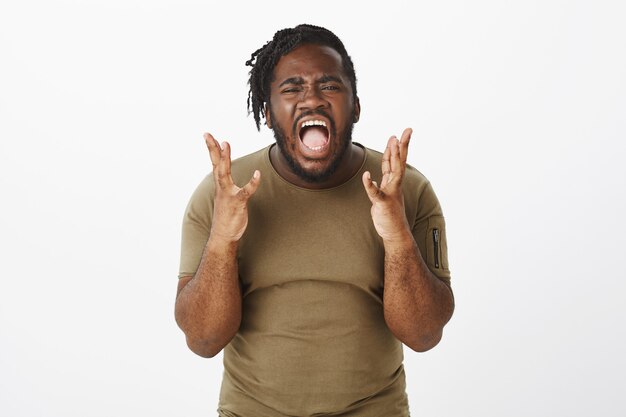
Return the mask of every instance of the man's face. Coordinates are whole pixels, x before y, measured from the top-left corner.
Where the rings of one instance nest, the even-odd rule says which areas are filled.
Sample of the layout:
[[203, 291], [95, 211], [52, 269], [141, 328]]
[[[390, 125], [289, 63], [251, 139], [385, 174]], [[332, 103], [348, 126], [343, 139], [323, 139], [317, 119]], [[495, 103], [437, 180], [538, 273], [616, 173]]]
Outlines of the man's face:
[[341, 56], [333, 48], [312, 44], [305, 44], [298, 47], [280, 59], [274, 69], [274, 78], [270, 87], [270, 103], [266, 113], [267, 125], [273, 129], [277, 144], [291, 171], [307, 182], [319, 182], [330, 178], [340, 164], [345, 153], [350, 145], [353, 123], [357, 121], [360, 111], [359, 103], [355, 103], [350, 82], [343, 70]]

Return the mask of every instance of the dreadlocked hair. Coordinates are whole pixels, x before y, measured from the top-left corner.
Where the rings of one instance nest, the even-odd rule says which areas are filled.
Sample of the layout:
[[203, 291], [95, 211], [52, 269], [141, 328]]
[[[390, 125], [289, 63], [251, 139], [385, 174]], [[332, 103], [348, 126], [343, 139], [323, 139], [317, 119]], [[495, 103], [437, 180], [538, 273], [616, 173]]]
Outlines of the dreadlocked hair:
[[273, 80], [273, 71], [280, 58], [302, 44], [317, 44], [331, 47], [339, 53], [342, 59], [343, 68], [350, 81], [354, 98], [357, 96], [356, 81], [356, 76], [353, 63], [340, 39], [332, 32], [322, 27], [306, 24], [302, 24], [292, 28], [284, 29], [276, 32], [272, 40], [251, 54], [251, 58], [244, 64], [251, 67], [249, 74], [249, 91], [247, 101], [248, 114], [253, 113], [257, 129], [260, 130], [261, 117], [265, 118], [265, 104], [269, 103], [270, 91], [270, 85]]

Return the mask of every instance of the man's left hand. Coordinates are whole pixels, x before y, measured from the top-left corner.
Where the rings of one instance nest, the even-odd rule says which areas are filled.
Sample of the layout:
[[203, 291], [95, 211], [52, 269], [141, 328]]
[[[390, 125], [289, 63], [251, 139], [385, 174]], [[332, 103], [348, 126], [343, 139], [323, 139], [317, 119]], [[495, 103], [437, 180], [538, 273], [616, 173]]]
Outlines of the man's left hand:
[[385, 243], [401, 242], [411, 237], [410, 228], [406, 219], [402, 189], [402, 181], [405, 173], [408, 150], [412, 129], [406, 128], [399, 141], [395, 135], [389, 139], [382, 159], [382, 179], [380, 185], [373, 181], [369, 171], [364, 172], [362, 179], [367, 195], [372, 203], [371, 214], [375, 228]]

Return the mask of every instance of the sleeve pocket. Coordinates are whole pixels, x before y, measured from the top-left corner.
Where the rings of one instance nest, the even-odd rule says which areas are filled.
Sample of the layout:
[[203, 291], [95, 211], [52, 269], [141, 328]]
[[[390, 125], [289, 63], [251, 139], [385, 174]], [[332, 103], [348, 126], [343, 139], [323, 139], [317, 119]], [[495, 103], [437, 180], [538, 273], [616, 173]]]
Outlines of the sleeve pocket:
[[425, 245], [426, 249], [426, 259], [428, 267], [437, 275], [443, 275], [449, 278], [449, 271], [446, 234], [445, 229], [445, 221], [443, 216], [432, 216], [428, 218], [428, 226]]

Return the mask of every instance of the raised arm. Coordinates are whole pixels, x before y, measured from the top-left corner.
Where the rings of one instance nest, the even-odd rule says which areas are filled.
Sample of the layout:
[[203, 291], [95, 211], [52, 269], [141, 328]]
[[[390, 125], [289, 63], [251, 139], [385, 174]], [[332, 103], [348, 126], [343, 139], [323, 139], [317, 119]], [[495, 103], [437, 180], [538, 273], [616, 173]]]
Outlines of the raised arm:
[[372, 205], [371, 213], [375, 228], [383, 241], [385, 251], [384, 272], [384, 291], [383, 300], [385, 321], [390, 329], [398, 339], [415, 351], [425, 351], [435, 346], [441, 340], [443, 328], [450, 318], [455, 307], [450, 287], [433, 275], [423, 260], [406, 218], [401, 184], [405, 173], [409, 141], [412, 133], [411, 129], [406, 129], [399, 141], [395, 136], [390, 138], [383, 156], [382, 169], [383, 176], [380, 185], [371, 180], [370, 172], [364, 172], [363, 183]]
[[246, 228], [248, 220], [247, 203], [260, 184], [260, 172], [256, 171], [248, 183], [241, 188], [235, 185], [231, 176], [231, 167], [230, 146], [226, 141], [221, 145], [208, 133], [203, 136], [208, 147], [213, 168], [213, 176], [215, 183], [215, 193], [213, 217], [209, 237], [196, 273], [192, 276], [180, 278], [175, 306], [175, 317], [178, 324], [185, 334], [189, 348], [198, 355], [205, 357], [213, 357], [227, 345], [237, 332], [241, 321], [241, 306], [242, 302], [236, 258], [238, 243]]

